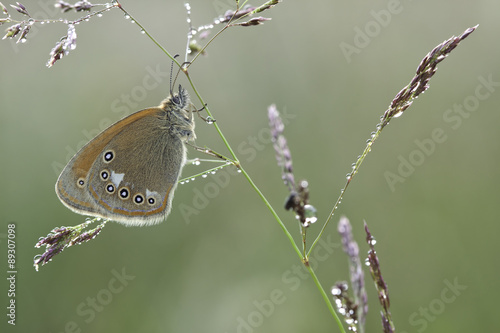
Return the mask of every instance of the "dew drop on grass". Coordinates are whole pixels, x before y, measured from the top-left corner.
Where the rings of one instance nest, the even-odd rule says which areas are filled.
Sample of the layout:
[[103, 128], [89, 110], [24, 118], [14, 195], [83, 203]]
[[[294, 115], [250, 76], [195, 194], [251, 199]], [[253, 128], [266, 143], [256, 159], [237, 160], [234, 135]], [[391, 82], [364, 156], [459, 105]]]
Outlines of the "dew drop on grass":
[[403, 112], [404, 111], [399, 111], [392, 116], [395, 118], [397, 118], [401, 116]]
[[308, 204], [304, 206], [304, 211], [305, 219], [304, 226], [306, 227], [313, 223], [315, 223], [317, 220], [317, 211], [315, 207], [311, 205]]
[[341, 295], [341, 291], [340, 288], [336, 287], [333, 287], [331, 290], [331, 294], [335, 296], [340, 295]]

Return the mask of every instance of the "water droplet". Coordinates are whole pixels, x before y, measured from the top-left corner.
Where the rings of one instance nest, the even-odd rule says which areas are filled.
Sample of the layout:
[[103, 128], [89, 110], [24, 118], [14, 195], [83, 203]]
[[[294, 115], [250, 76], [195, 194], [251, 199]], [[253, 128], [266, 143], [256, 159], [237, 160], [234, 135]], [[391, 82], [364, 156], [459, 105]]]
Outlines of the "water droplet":
[[85, 22], [89, 22], [90, 21], [90, 17], [89, 19], [88, 17], [84, 19]]
[[43, 21], [40, 22], [41, 26], [42, 25], [46, 23]]
[[130, 15], [126, 14], [125, 13], [124, 18], [128, 20], [129, 18], [130, 20]]
[[395, 118], [397, 118], [401, 116], [403, 112], [404, 111], [399, 111], [392, 116]]
[[19, 41], [22, 43], [26, 43], [27, 39], [25, 38], [23, 38]]
[[213, 175], [217, 172], [214, 170], [214, 171], [209, 172]]
[[141, 29], [140, 33], [143, 34], [145, 34], [146, 33], [144, 29]]
[[182, 185], [186, 182], [183, 181], [181, 181], [180, 184]]
[[195, 179], [194, 177], [189, 180], [193, 181], [195, 180]]
[[135, 22], [136, 21], [132, 19], [130, 22], [134, 24]]
[[104, 15], [101, 13], [99, 13], [98, 12], [97, 17], [101, 17]]
[[206, 118], [206, 123], [209, 124], [213, 124], [214, 122], [213, 118], [209, 116], [209, 117]]
[[313, 206], [308, 204], [304, 206], [304, 214], [305, 216], [304, 227], [306, 227], [313, 223], [315, 223], [317, 220], [317, 215], [316, 217], [317, 212], [316, 208]]
[[207, 174], [203, 174], [202, 177], [203, 178], [207, 178], [208, 175]]
[[341, 291], [342, 292], [340, 288], [336, 287], [333, 287], [331, 290], [331, 294], [335, 296], [340, 295], [341, 295]]

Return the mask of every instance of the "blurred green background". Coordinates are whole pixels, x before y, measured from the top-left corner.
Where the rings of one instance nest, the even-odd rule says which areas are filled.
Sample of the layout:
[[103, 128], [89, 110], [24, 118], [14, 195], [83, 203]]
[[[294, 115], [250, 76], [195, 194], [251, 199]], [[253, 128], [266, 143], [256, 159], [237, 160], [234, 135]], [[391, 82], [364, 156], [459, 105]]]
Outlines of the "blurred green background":
[[[500, 30], [500, 3], [496, 1], [415, 1], [285, 1], [262, 15], [273, 19], [261, 26], [249, 28], [236, 27], [226, 31], [190, 69], [192, 78], [244, 166], [298, 241], [299, 229], [293, 215], [282, 208], [287, 195], [268, 135], [267, 107], [272, 103], [289, 116], [285, 133], [292, 152], [296, 178], [309, 180], [311, 201], [318, 210], [319, 221], [308, 230], [312, 241], [345, 183], [345, 176], [396, 93], [409, 82], [422, 58], [439, 43], [479, 23], [479, 28], [442, 62], [428, 89], [401, 118], [394, 119], [382, 134], [351, 185], [332, 223], [326, 231], [324, 247], [318, 253], [318, 276], [327, 291], [336, 281], [348, 279], [347, 259], [339, 247], [336, 224], [342, 213], [349, 217], [363, 256], [367, 253], [362, 222], [366, 220], [375, 238], [385, 280], [388, 284], [394, 322], [399, 332], [479, 332], [498, 326], [498, 257], [495, 253], [500, 227], [497, 221], [500, 124], [498, 84], [483, 88], [481, 78], [500, 82], [498, 34]], [[50, 69], [45, 67], [51, 49], [66, 32], [64, 24], [37, 25], [22, 45], [8, 39], [0, 42], [0, 142], [1, 170], [0, 231], [2, 332], [335, 332], [339, 330], [310, 278], [300, 270], [300, 262], [276, 221], [243, 177], [225, 171], [178, 187], [169, 220], [157, 226], [138, 228], [109, 223], [97, 240], [65, 251], [35, 273], [31, 259], [43, 251], [32, 246], [55, 226], [80, 224], [85, 218], [65, 209], [53, 192], [58, 173], [75, 151], [107, 125], [136, 110], [157, 105], [168, 94], [170, 60], [117, 9], [77, 26], [77, 48]], [[183, 1], [156, 1], [136, 2], [123, 0], [123, 5], [172, 53], [184, 54], [187, 26]], [[17, 326], [7, 325], [7, 223], [16, 223], [17, 261]], [[234, 5], [230, 0], [202, 1], [191, 1], [194, 26], [207, 23]], [[369, 273], [365, 271], [370, 309], [367, 321], [367, 332], [380, 332], [380, 309]], [[197, 120], [197, 144], [227, 153], [213, 127]], [[23, 1], [33, 17], [80, 17], [71, 12], [65, 16], [54, 9], [51, 1]], [[403, 159], [418, 164], [392, 188], [386, 180], [387, 172], [397, 174]], [[416, 142], [428, 142], [436, 128], [447, 137], [426, 154]], [[183, 176], [192, 175], [212, 165], [185, 166]], [[359, 51], [346, 57], [340, 45], [357, 46]], [[196, 202], [196, 193], [211, 193], [204, 203]], [[186, 217], [179, 207], [193, 207], [197, 213]], [[367, 28], [371, 36], [363, 41], [357, 34]], [[144, 89], [144, 80], [157, 83], [155, 89]], [[123, 100], [123, 95], [132, 95], [130, 108]], [[160, 71], [157, 81], [151, 81], [151, 71]], [[475, 99], [476, 89], [488, 97]], [[460, 106], [472, 111], [455, 113]], [[189, 149], [189, 157], [202, 156]]]

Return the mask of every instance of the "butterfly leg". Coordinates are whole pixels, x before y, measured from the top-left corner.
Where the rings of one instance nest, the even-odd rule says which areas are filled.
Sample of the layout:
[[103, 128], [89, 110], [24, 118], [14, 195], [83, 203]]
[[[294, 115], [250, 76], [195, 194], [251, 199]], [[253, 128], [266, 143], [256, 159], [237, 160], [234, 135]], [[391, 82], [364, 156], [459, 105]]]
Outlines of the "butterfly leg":
[[228, 163], [234, 164], [237, 165], [232, 160], [216, 152], [211, 149], [204, 147], [206, 148], [196, 146], [188, 142], [185, 142], [185, 144], [190, 146], [196, 150], [205, 154], [221, 159]]

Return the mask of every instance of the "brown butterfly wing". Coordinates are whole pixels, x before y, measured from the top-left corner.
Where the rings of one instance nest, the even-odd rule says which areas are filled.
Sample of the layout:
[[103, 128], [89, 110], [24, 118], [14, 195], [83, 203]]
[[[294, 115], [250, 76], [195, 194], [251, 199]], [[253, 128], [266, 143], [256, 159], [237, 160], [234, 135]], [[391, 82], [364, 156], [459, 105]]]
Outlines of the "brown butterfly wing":
[[159, 108], [151, 108], [134, 113], [114, 124], [100, 134], [79, 151], [68, 164], [61, 174], [56, 185], [56, 192], [63, 203], [71, 209], [82, 214], [102, 217], [131, 225], [141, 225], [161, 222], [169, 213], [174, 192], [185, 158], [185, 148], [178, 136], [172, 134], [166, 111]]

